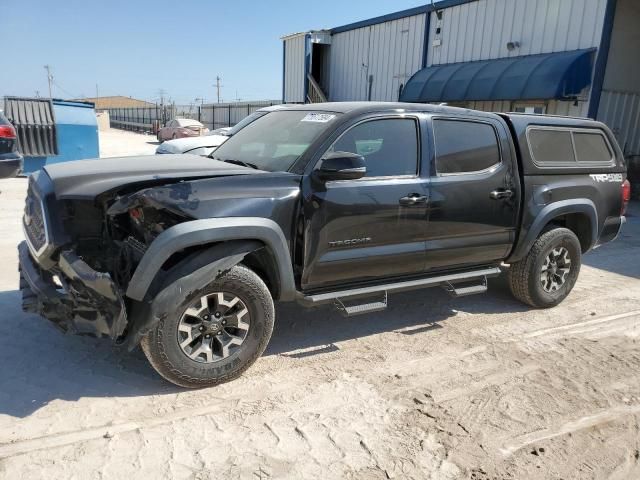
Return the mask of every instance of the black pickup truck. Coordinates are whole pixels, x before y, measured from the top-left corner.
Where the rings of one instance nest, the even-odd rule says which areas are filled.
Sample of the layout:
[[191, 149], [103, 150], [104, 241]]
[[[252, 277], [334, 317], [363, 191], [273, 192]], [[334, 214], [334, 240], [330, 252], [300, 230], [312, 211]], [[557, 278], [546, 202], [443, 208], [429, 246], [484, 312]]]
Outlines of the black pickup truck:
[[619, 235], [630, 190], [622, 154], [610, 130], [601, 123], [579, 118], [490, 113], [432, 105], [369, 102], [296, 105], [273, 111], [255, 121], [214, 151], [211, 158], [183, 155], [119, 158], [50, 165], [30, 177], [23, 224], [26, 240], [19, 247], [23, 309], [41, 314], [67, 332], [108, 338], [129, 350], [140, 344], [152, 365], [166, 379], [185, 388], [212, 385], [237, 377], [263, 353], [274, 327], [274, 301], [295, 301], [307, 306], [333, 302], [346, 316], [386, 308], [388, 292], [434, 286], [443, 287], [455, 296], [486, 292], [488, 278], [506, 269], [514, 297], [535, 308], [554, 307], [570, 293], [578, 277], [582, 254]]

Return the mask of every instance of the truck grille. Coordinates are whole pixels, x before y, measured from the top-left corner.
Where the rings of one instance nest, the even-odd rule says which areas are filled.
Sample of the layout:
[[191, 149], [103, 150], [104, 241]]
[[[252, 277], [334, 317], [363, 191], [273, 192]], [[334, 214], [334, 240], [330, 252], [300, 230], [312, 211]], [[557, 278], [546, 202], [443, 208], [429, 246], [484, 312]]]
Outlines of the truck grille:
[[28, 241], [35, 252], [40, 253], [46, 245], [47, 241], [46, 225], [42, 203], [40, 199], [35, 192], [31, 183], [28, 190], [23, 219], [24, 230]]

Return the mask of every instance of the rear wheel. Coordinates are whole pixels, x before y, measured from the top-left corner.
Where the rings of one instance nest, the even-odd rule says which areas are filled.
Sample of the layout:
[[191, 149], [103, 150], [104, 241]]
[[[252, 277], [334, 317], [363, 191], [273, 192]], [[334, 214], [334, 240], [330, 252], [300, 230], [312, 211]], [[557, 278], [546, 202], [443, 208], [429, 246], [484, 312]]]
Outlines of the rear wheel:
[[581, 265], [581, 248], [579, 240], [571, 230], [559, 227], [547, 231], [538, 238], [525, 258], [518, 262], [512, 264], [509, 271], [509, 281], [511, 290], [515, 298], [531, 306], [538, 308], [548, 308], [556, 305], [566, 298], [573, 288], [577, 280]]
[[274, 317], [273, 301], [265, 284], [254, 272], [242, 266], [236, 266], [224, 275], [204, 288], [194, 292], [182, 299], [176, 299], [176, 308], [165, 317], [141, 342], [142, 349], [153, 367], [167, 380], [182, 387], [195, 388], [215, 385], [235, 379], [254, 363], [266, 347], [273, 329]]

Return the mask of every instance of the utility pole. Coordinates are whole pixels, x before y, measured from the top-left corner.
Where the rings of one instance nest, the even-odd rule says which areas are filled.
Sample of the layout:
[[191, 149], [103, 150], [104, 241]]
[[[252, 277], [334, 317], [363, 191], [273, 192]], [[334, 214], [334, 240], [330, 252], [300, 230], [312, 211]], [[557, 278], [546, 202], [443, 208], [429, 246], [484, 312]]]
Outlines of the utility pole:
[[163, 89], [159, 89], [158, 92], [158, 93], [160, 97], [160, 103], [163, 107], [164, 103], [164, 97], [166, 93], [167, 92]]
[[217, 91], [217, 103], [220, 103], [220, 90], [223, 85], [219, 82], [221, 82], [221, 79], [218, 75], [216, 78], [216, 82], [215, 86]]
[[44, 68], [45, 68], [47, 72], [47, 76], [49, 93], [49, 97], [51, 100], [52, 96], [52, 86], [53, 76], [50, 71], [50, 67], [49, 65], [45, 65]]
[[96, 82], [96, 99], [99, 98], [98, 85]]
[[36, 98], [40, 98], [39, 90], [36, 90], [35, 93]]

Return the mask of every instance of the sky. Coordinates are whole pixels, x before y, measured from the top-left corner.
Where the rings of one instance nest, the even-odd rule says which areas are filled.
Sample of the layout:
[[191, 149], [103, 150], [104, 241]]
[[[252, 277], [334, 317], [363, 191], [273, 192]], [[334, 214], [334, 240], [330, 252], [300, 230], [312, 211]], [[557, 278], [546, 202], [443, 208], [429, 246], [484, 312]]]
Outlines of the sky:
[[222, 101], [276, 99], [282, 96], [282, 35], [313, 29], [329, 28], [425, 4], [429, 0], [229, 0], [225, 1], [185, 0], [0, 0], [0, 42], [3, 52], [0, 70], [0, 95], [48, 96], [47, 75], [43, 65], [50, 65], [54, 83], [53, 96], [57, 98], [96, 97], [96, 84], [99, 96], [124, 95], [158, 102], [160, 89], [166, 91], [165, 96], [182, 105], [204, 97], [207, 103], [216, 99], [215, 80], [218, 75], [222, 78]]

